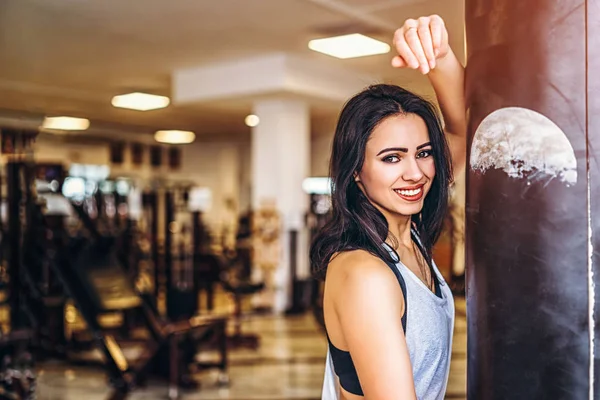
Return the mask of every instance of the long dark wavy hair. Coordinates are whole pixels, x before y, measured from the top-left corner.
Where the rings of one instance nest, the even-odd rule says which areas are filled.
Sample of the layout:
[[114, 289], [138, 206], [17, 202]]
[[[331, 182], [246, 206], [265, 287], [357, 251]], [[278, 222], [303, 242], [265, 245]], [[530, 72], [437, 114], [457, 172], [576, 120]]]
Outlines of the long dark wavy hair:
[[378, 84], [369, 87], [356, 95], [347, 102], [341, 112], [335, 132], [330, 163], [330, 170], [332, 197], [332, 217], [315, 238], [310, 249], [311, 268], [315, 277], [323, 279], [332, 257], [337, 253], [350, 250], [362, 249], [388, 262], [393, 262], [392, 255], [381, 245], [390, 235], [387, 221], [382, 213], [371, 203], [360, 189], [354, 179], [355, 173], [360, 172], [364, 162], [366, 144], [373, 130], [386, 118], [399, 115], [414, 114], [422, 118], [427, 126], [433, 153], [436, 173], [421, 213], [412, 216], [413, 225], [421, 241], [425, 257], [430, 264], [432, 248], [441, 232], [448, 205], [449, 186], [452, 181], [452, 172], [450, 152], [436, 109], [430, 102], [411, 92], [394, 85]]

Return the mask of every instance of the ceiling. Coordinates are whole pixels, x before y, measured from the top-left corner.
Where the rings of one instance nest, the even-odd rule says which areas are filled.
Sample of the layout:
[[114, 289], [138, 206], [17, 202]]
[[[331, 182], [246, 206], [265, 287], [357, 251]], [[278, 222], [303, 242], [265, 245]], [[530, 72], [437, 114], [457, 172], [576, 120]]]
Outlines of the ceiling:
[[[0, 114], [33, 115], [58, 114], [90, 118], [93, 126], [126, 131], [152, 132], [157, 129], [190, 129], [196, 131], [199, 137], [248, 137], [249, 130], [242, 121], [251, 109], [249, 103], [232, 101], [181, 106], [172, 105], [165, 109], [143, 112], [113, 108], [109, 103], [113, 95], [139, 91], [170, 96], [171, 92], [171, 75], [174, 70], [276, 52], [287, 52], [317, 59], [327, 56], [307, 50], [309, 39], [355, 32], [364, 33], [390, 43], [394, 28], [407, 18], [436, 13], [445, 18], [455, 52], [463, 57], [463, 0], [143, 0], [0, 0]], [[418, 91], [427, 91], [426, 81], [415, 72], [394, 70], [389, 64], [391, 54], [347, 60], [332, 59], [343, 67], [371, 73]], [[323, 108], [313, 105], [313, 132], [330, 131], [338, 107]]]

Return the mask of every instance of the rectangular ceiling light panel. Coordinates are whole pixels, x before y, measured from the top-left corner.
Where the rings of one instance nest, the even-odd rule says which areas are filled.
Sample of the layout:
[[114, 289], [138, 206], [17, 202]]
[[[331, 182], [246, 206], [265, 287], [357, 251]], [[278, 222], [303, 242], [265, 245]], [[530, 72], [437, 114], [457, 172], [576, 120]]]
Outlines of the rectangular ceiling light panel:
[[380, 41], [360, 34], [349, 34], [335, 37], [311, 40], [308, 45], [310, 49], [318, 52], [342, 59], [361, 57], [388, 53], [391, 47], [386, 43]]
[[57, 117], [46, 117], [43, 123], [42, 128], [46, 129], [55, 130], [85, 130], [89, 128], [90, 123], [88, 119], [81, 118], [77, 118], [62, 116]]

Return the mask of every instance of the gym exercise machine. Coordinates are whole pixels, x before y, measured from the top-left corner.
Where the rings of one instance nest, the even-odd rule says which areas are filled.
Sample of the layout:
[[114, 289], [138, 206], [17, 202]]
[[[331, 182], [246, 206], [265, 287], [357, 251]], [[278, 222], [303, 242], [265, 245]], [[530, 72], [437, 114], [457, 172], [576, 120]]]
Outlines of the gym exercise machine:
[[[119, 260], [114, 238], [100, 235], [93, 222], [80, 207], [75, 207], [76, 212], [92, 236], [91, 240], [72, 241], [62, 226], [54, 226], [50, 246], [53, 250], [50, 262], [70, 297], [74, 302], [92, 335], [95, 345], [104, 355], [107, 373], [114, 390], [110, 399], [122, 399], [132, 390], [143, 383], [150, 372], [157, 372], [169, 379], [169, 398], [177, 398], [179, 386], [190, 386], [188, 368], [192, 364], [199, 368], [217, 367], [222, 372], [221, 382], [227, 383], [227, 351], [225, 339], [226, 318], [219, 316], [196, 317], [171, 323], [159, 318], [154, 311], [136, 291]], [[139, 316], [149, 334], [142, 353], [136, 360], [130, 363], [125, 358], [122, 347], [115, 336], [100, 324], [102, 315], [116, 311], [134, 313]], [[217, 363], [203, 364], [195, 363], [193, 359], [194, 352], [189, 348], [199, 341], [204, 341], [211, 335], [216, 337], [219, 344], [220, 359]]]
[[[190, 369], [218, 368], [221, 372], [220, 383], [227, 383], [226, 317], [211, 316], [182, 319], [174, 323], [161, 319], [136, 291], [124, 268], [118, 255], [115, 236], [103, 234], [80, 206], [73, 207], [89, 234], [73, 238], [65, 231], [65, 216], [45, 214], [33, 187], [35, 168], [29, 153], [13, 149], [18, 142], [26, 150], [36, 134], [30, 132], [2, 131], [3, 153], [10, 149], [11, 156], [7, 163], [7, 180], [8, 223], [3, 236], [5, 242], [3, 247], [6, 264], [6, 302], [10, 310], [10, 329], [0, 335], [0, 399], [19, 400], [33, 398], [35, 390], [35, 381], [33, 349], [40, 349], [47, 337], [48, 325], [44, 292], [43, 288], [57, 287], [43, 279], [52, 274], [62, 290], [74, 303], [92, 334], [94, 344], [104, 355], [105, 367], [114, 390], [110, 399], [123, 399], [133, 390], [144, 383], [150, 373], [157, 373], [169, 379], [169, 398], [177, 398], [180, 386], [189, 386], [188, 378]], [[130, 311], [139, 314], [148, 333], [142, 354], [132, 361], [126, 359], [117, 337], [100, 323], [102, 315], [115, 311]], [[196, 363], [194, 357], [198, 343], [210, 341], [219, 349], [220, 359], [213, 363]]]
[[21, 400], [34, 398], [36, 380], [32, 350], [37, 337], [34, 327], [38, 323], [33, 307], [28, 301], [28, 295], [31, 291], [24, 273], [26, 260], [22, 246], [28, 233], [23, 227], [23, 220], [30, 220], [30, 208], [24, 207], [24, 200], [30, 197], [32, 188], [28, 185], [28, 166], [31, 161], [30, 146], [38, 132], [2, 129], [0, 133], [2, 146], [2, 153], [6, 160], [6, 182], [7, 225], [2, 238], [2, 253], [6, 271], [5, 297], [3, 301], [9, 308], [8, 331], [0, 333], [0, 399]]

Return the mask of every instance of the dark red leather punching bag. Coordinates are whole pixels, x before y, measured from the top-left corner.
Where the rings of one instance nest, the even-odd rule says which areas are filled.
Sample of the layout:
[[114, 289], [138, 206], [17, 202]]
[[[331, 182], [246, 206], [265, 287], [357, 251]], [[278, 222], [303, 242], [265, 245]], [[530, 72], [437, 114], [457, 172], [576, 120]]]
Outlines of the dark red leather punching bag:
[[598, 26], [599, 6], [596, 1], [556, 0], [466, 0], [467, 64], [467, 103], [469, 110], [469, 168], [467, 192], [468, 399], [579, 399], [600, 398], [597, 380], [600, 364], [595, 364], [600, 343], [594, 340], [600, 324], [598, 312], [600, 283], [599, 256], [593, 249], [600, 250], [600, 119], [600, 30]]
[[594, 353], [593, 362], [593, 377], [592, 394], [594, 398], [600, 399], [600, 343], [595, 339], [600, 338], [600, 272], [598, 268], [600, 264], [600, 80], [598, 75], [600, 71], [600, 1], [595, 0], [586, 2], [587, 16], [586, 20], [587, 36], [587, 69], [586, 73], [588, 89], [587, 106], [588, 114], [587, 137], [587, 150], [589, 174], [590, 217], [590, 265], [593, 273], [594, 295], [593, 299], [594, 339], [593, 349]]

